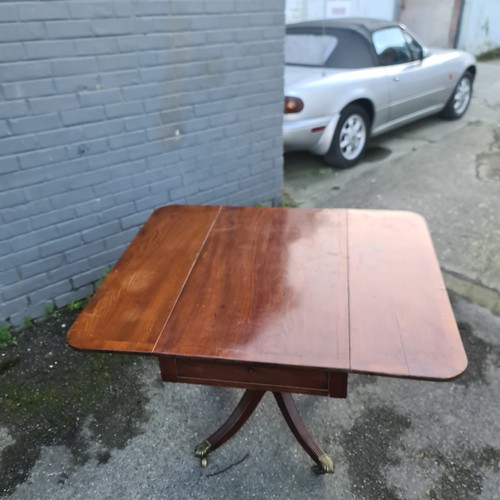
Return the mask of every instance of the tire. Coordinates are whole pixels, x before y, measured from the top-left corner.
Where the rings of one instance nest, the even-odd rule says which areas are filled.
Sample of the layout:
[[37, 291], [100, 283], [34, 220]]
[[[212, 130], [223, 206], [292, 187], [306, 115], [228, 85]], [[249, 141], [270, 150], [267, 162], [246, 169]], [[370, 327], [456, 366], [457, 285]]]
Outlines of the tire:
[[473, 77], [470, 72], [465, 72], [459, 80], [450, 97], [446, 105], [440, 114], [443, 119], [454, 120], [461, 118], [468, 108], [472, 97]]
[[359, 105], [352, 104], [347, 106], [341, 113], [330, 147], [328, 151], [323, 158], [328, 165], [340, 168], [349, 168], [357, 164], [365, 151], [369, 135], [370, 122], [367, 112]]

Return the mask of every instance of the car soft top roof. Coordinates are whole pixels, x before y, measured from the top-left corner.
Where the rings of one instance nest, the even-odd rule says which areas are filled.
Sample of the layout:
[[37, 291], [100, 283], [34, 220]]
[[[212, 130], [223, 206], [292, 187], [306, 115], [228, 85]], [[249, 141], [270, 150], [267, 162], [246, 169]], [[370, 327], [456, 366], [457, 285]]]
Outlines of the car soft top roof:
[[370, 41], [371, 37], [371, 34], [377, 30], [389, 27], [400, 26], [397, 22], [378, 19], [366, 18], [339, 18], [335, 19], [329, 19], [309, 21], [291, 24], [287, 24], [287, 31], [301, 33], [316, 33], [324, 29], [327, 33], [329, 30], [346, 29], [351, 29], [361, 34]]

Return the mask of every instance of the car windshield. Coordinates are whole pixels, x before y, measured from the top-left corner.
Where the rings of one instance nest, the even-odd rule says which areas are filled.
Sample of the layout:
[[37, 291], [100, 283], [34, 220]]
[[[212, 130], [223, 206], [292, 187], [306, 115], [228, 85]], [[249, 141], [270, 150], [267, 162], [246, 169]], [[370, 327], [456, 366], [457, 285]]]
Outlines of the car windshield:
[[329, 36], [308, 34], [287, 34], [285, 38], [285, 64], [313, 66], [323, 66], [329, 58], [337, 45], [337, 37], [333, 36]]

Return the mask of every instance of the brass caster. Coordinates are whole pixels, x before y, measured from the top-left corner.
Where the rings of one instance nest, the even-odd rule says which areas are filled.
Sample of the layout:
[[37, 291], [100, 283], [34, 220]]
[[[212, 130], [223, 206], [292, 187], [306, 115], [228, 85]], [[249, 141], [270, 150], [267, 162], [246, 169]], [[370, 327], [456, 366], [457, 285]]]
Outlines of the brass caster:
[[335, 468], [333, 460], [326, 454], [324, 454], [318, 457], [318, 462], [311, 468], [315, 475], [319, 475], [329, 473], [333, 473]]
[[206, 457], [208, 453], [209, 453], [211, 448], [211, 444], [206, 440], [201, 443], [195, 447], [195, 456], [201, 459], [201, 466], [202, 468], [206, 468], [208, 464], [207, 458]]

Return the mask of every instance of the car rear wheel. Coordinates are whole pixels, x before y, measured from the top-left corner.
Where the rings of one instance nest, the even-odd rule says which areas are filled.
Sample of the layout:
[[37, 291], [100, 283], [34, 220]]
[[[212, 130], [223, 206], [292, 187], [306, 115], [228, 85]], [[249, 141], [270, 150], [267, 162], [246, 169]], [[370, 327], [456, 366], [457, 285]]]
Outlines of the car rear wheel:
[[326, 163], [332, 166], [343, 168], [348, 168], [354, 166], [360, 159], [365, 151], [369, 133], [369, 120], [366, 111], [360, 106], [352, 104], [346, 107], [341, 114], [328, 152], [323, 157]]
[[458, 82], [451, 96], [441, 114], [443, 118], [452, 120], [461, 118], [468, 108], [472, 96], [473, 78], [470, 72], [465, 72]]

